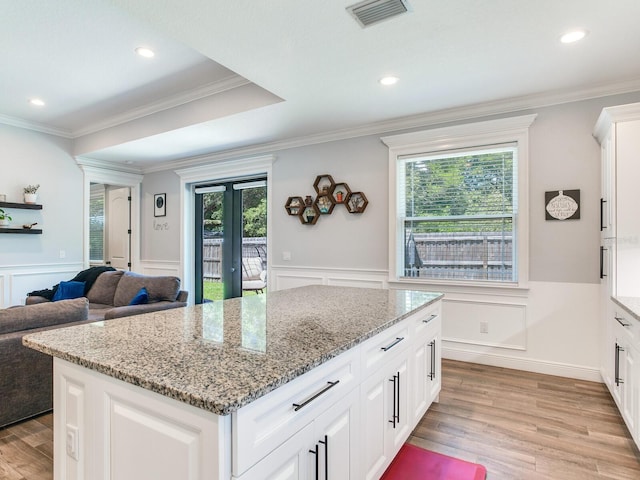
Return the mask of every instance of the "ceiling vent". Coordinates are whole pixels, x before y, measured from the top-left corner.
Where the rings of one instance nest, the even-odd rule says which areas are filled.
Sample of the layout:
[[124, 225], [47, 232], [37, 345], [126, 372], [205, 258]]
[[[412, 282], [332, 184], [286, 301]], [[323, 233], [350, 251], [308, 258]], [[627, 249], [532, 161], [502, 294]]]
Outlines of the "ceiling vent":
[[357, 4], [347, 7], [347, 10], [363, 28], [380, 22], [398, 15], [412, 11], [407, 0], [366, 0]]

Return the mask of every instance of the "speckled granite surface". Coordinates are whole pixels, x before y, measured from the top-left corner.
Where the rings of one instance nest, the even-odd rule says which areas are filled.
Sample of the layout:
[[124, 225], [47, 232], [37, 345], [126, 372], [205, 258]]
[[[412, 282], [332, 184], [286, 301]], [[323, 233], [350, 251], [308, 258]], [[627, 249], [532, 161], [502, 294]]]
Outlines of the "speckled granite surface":
[[612, 297], [612, 299], [615, 303], [624, 308], [637, 320], [640, 321], [640, 298], [636, 297]]
[[310, 286], [253, 296], [42, 332], [25, 336], [23, 343], [32, 348], [220, 415], [228, 414], [396, 323], [413, 312], [429, 305], [442, 297], [439, 293], [411, 291], [318, 286]]

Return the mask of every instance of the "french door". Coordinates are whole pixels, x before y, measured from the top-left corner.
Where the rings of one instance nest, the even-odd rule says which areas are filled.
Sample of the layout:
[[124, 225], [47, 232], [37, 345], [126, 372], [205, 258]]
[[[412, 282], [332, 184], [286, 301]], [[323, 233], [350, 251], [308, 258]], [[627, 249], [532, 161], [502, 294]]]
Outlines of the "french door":
[[199, 303], [247, 295], [264, 293], [266, 289], [266, 241], [266, 203], [266, 178], [251, 178], [226, 181], [196, 186], [195, 191], [196, 232], [195, 239], [195, 302]]

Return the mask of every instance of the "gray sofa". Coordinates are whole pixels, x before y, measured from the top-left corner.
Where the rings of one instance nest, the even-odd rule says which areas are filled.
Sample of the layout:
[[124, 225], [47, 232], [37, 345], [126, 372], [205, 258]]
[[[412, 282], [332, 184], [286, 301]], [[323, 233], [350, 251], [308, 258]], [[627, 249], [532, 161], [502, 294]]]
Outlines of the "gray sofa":
[[[86, 294], [89, 301], [89, 319], [94, 321], [111, 319], [155, 311], [177, 308], [186, 306], [188, 292], [180, 290], [180, 279], [173, 276], [151, 276], [117, 270], [101, 273]], [[129, 305], [132, 300], [143, 286], [148, 290], [148, 303], [140, 305]], [[30, 296], [25, 300], [28, 305], [50, 302], [47, 298], [36, 296]]]
[[0, 427], [52, 410], [53, 389], [52, 357], [23, 346], [22, 339], [24, 335], [50, 329], [88, 323], [89, 303], [87, 299], [81, 298], [33, 305], [12, 307], [0, 311]]

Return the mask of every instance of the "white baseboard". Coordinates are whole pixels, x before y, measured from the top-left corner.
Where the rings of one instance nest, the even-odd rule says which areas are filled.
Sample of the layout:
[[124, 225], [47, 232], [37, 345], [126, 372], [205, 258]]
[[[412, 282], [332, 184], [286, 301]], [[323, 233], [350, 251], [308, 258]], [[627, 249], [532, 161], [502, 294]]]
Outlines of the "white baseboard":
[[[466, 350], [457, 348], [445, 347], [443, 343], [442, 352], [442, 357], [448, 359], [480, 364], [544, 374], [589, 381], [603, 383], [602, 377], [599, 369], [547, 361], [543, 360], [527, 358], [519, 358], [512, 356]], [[442, 342], [446, 342], [445, 338]]]

